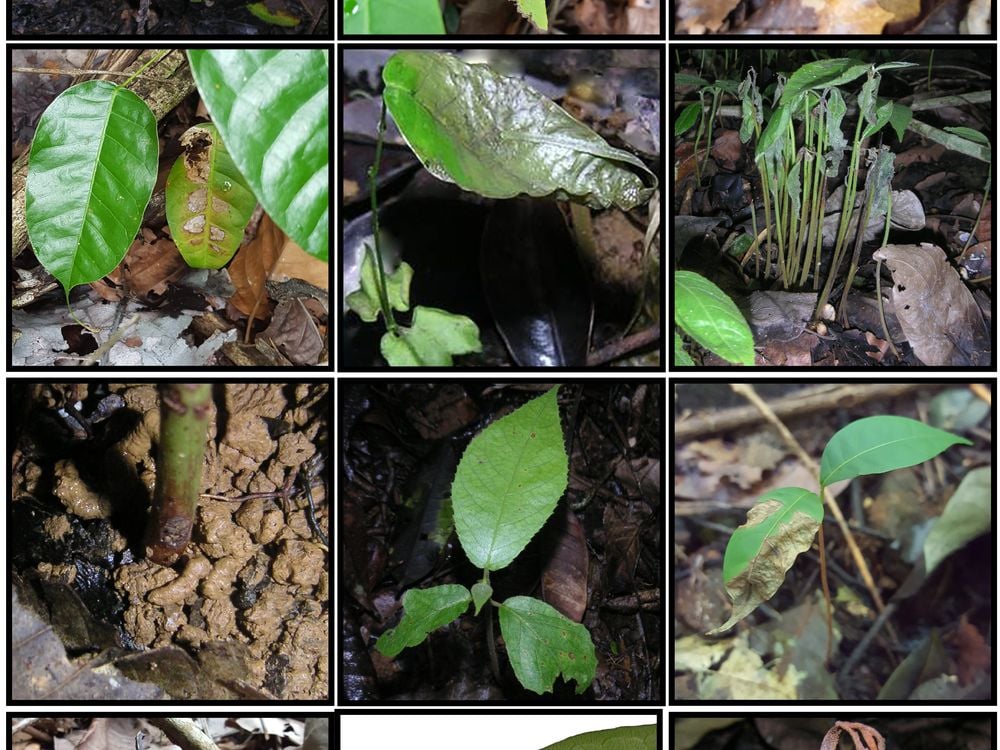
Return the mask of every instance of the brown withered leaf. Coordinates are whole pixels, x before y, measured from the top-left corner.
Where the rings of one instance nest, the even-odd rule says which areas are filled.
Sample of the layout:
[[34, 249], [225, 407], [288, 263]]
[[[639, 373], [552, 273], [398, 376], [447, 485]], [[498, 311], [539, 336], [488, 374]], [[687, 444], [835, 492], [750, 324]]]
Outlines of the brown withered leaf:
[[756, 504], [748, 511], [746, 523], [736, 529], [727, 546], [723, 567], [726, 589], [733, 602], [733, 613], [726, 623], [708, 633], [712, 635], [724, 632], [754, 611], [761, 603], [769, 599], [777, 592], [798, 555], [810, 548], [823, 517], [822, 502], [816, 494], [800, 488], [784, 487], [761, 496]]
[[697, 34], [714, 33], [721, 27], [726, 18], [739, 4], [741, 0], [683, 0], [676, 5], [676, 32], [680, 34]]
[[563, 505], [562, 517], [558, 519], [558, 533], [555, 544], [541, 577], [542, 598], [565, 616], [575, 622], [581, 622], [587, 605], [589, 558], [582, 525], [577, 516], [567, 505]]
[[281, 301], [275, 309], [269, 327], [259, 334], [258, 339], [266, 340], [295, 365], [314, 365], [318, 363], [319, 358], [325, 347], [325, 340], [314, 319], [299, 297]]
[[949, 641], [957, 650], [956, 662], [959, 680], [961, 685], [965, 686], [973, 683], [980, 671], [990, 671], [992, 664], [992, 656], [991, 649], [980, 632], [973, 623], [968, 622], [967, 615], [963, 613], [960, 617], [959, 624]]
[[990, 334], [979, 307], [955, 270], [949, 263], [942, 249], [929, 243], [915, 245], [888, 245], [874, 252], [873, 258], [883, 261], [891, 271], [894, 282], [891, 296], [896, 316], [916, 356], [927, 366], [962, 366], [988, 364], [991, 353]]
[[267, 318], [271, 310], [271, 304], [267, 297], [265, 283], [280, 256], [287, 238], [266, 214], [259, 224], [256, 237], [241, 247], [229, 267], [229, 274], [236, 290], [230, 300], [233, 307], [245, 315], [254, 314], [256, 318]]
[[892, 10], [886, 8], [896, 0], [802, 0], [775, 0], [767, 3], [746, 22], [745, 28], [775, 33], [844, 34], [881, 34], [886, 24], [911, 18], [919, 13], [920, 3], [916, 0], [916, 13], [909, 13], [912, 0], [905, 0]]

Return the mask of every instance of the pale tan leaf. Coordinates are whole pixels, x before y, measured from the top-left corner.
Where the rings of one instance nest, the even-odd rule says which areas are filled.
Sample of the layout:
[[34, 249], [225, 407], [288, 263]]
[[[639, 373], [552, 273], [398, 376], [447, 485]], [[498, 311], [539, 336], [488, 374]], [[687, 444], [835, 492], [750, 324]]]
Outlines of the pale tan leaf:
[[962, 366], [988, 364], [990, 359], [990, 336], [978, 305], [940, 248], [927, 242], [916, 245], [886, 245], [873, 253], [873, 258], [884, 261], [892, 273], [894, 282], [891, 295], [896, 316], [916, 356], [927, 366]]

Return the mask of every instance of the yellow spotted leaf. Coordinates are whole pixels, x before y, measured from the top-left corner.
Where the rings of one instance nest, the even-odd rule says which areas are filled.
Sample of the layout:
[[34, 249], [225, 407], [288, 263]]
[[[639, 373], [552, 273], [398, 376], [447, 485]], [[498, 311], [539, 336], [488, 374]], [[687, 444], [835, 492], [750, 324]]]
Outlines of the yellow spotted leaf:
[[182, 152], [170, 171], [166, 186], [166, 215], [175, 244], [190, 267], [216, 269], [226, 265], [241, 244], [245, 228], [256, 205], [256, 198], [233, 162], [215, 126], [209, 122], [191, 128], [181, 136]]

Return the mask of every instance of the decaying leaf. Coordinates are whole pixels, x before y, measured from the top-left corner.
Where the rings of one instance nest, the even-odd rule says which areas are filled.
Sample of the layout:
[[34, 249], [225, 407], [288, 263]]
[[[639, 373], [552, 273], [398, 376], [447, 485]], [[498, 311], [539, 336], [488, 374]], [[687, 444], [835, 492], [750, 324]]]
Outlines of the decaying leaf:
[[733, 602], [733, 613], [726, 623], [708, 633], [710, 635], [724, 632], [751, 613], [760, 604], [773, 596], [784, 580], [785, 574], [799, 554], [809, 549], [823, 518], [823, 503], [816, 494], [801, 488], [786, 487], [774, 490], [762, 496], [748, 512], [747, 521], [734, 532], [727, 547], [723, 565], [723, 575], [727, 591]]
[[182, 135], [181, 144], [184, 150], [171, 169], [166, 186], [166, 213], [172, 236], [181, 254], [190, 266], [197, 268], [220, 268], [230, 260], [242, 242], [244, 230], [256, 204], [256, 199], [228, 153], [214, 124], [206, 123], [191, 128]]
[[685, 0], [677, 4], [677, 17], [676, 32], [682, 34], [699, 34], [712, 33], [718, 30], [728, 16], [739, 4], [739, 0]]
[[881, 34], [886, 24], [906, 20], [906, 13], [911, 17], [919, 13], [919, 0], [915, 3], [916, 13], [908, 13], [913, 4], [912, 0], [906, 0], [907, 5], [896, 10], [888, 10], [889, 0], [772, 0], [750, 18], [744, 28], [765, 30], [771, 33], [802, 34]]
[[943, 250], [929, 243], [914, 245], [888, 245], [874, 252], [873, 257], [886, 263], [892, 274], [894, 282], [891, 296], [896, 316], [916, 356], [927, 366], [963, 366], [989, 364], [991, 352], [990, 335], [979, 307], [955, 270], [949, 263]]

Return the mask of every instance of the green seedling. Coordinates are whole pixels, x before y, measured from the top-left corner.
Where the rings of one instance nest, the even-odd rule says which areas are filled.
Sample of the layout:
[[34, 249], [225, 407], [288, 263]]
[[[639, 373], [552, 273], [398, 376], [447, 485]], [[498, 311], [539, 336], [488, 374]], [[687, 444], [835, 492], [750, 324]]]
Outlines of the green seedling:
[[457, 536], [470, 562], [483, 571], [483, 577], [469, 589], [457, 583], [407, 591], [402, 598], [404, 613], [399, 625], [380, 636], [375, 648], [391, 659], [405, 648], [421, 644], [430, 632], [457, 619], [473, 604], [476, 615], [487, 604], [489, 647], [493, 653], [492, 608], [497, 610], [500, 626], [514, 674], [525, 688], [539, 694], [551, 691], [557, 676], [576, 681], [576, 693], [583, 693], [595, 676], [596, 660], [593, 642], [584, 626], [570, 620], [542, 600], [521, 595], [495, 602], [489, 573], [509, 566], [552, 514], [568, 483], [568, 462], [557, 403], [557, 386], [487, 427], [471, 441], [458, 466], [452, 486], [452, 506]]
[[201, 490], [203, 468], [212, 402], [212, 384], [165, 383], [159, 387], [161, 409], [159, 450], [156, 467], [156, 484], [153, 507], [146, 534], [146, 556], [156, 564], [169, 565], [176, 561], [189, 543]]
[[656, 724], [650, 725], [628, 726], [579, 734], [547, 746], [541, 750], [654, 750], [656, 746]]
[[748, 513], [746, 523], [737, 528], [728, 542], [723, 563], [723, 578], [727, 592], [733, 603], [732, 615], [724, 624], [708, 633], [718, 634], [730, 629], [776, 593], [797, 556], [810, 548], [818, 532], [821, 576], [826, 601], [829, 644], [832, 644], [832, 619], [829, 590], [826, 581], [825, 555], [822, 526], [825, 502], [834, 502], [826, 492], [831, 484], [864, 475], [884, 473], [917, 464], [934, 457], [955, 444], [972, 444], [968, 440], [912, 419], [896, 416], [875, 416], [854, 421], [835, 433], [823, 450], [818, 480], [820, 494], [801, 488], [787, 487], [773, 490], [760, 497]]
[[434, 308], [414, 307], [410, 326], [401, 325], [393, 312], [410, 313], [409, 290], [413, 269], [404, 263], [391, 276], [383, 269], [375, 181], [381, 159], [385, 114], [388, 110], [411, 149], [432, 176], [487, 198], [501, 199], [525, 196], [565, 199], [599, 209], [614, 205], [626, 211], [649, 201], [658, 183], [655, 175], [634, 155], [613, 147], [567, 112], [518, 79], [502, 76], [485, 65], [471, 65], [450, 54], [406, 49], [393, 55], [383, 68], [383, 111], [379, 122], [374, 164], [368, 171], [374, 248], [366, 249], [361, 268], [361, 288], [346, 298], [347, 306], [368, 323], [381, 315], [387, 331], [381, 341], [382, 356], [393, 366], [452, 365], [452, 356], [481, 351], [478, 328], [470, 318]]

